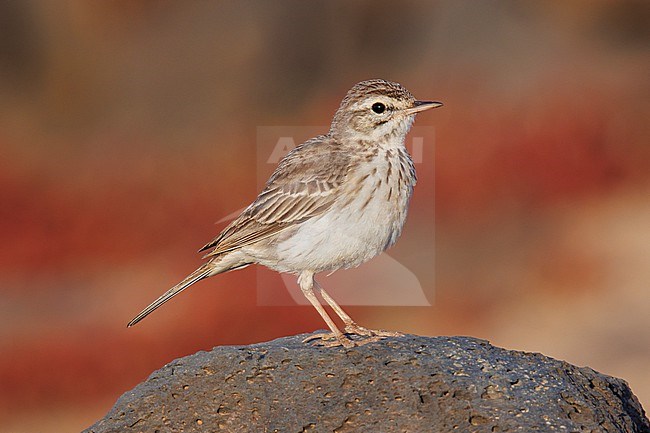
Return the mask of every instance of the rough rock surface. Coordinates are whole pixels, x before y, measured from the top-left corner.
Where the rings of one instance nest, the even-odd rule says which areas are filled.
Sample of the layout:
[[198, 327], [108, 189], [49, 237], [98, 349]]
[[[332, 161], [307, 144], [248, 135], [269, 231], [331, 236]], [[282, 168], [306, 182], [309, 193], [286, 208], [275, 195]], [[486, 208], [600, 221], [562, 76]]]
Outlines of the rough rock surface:
[[650, 432], [650, 425], [638, 401], [624, 381], [601, 374], [589, 368], [581, 368], [539, 354], [511, 351], [492, 346], [488, 342], [468, 337], [422, 337], [409, 335], [351, 349], [322, 347], [301, 341], [308, 335], [298, 335], [255, 345], [219, 347], [175, 360], [154, 373], [144, 382], [120, 397], [108, 414], [85, 432], [351, 432]]

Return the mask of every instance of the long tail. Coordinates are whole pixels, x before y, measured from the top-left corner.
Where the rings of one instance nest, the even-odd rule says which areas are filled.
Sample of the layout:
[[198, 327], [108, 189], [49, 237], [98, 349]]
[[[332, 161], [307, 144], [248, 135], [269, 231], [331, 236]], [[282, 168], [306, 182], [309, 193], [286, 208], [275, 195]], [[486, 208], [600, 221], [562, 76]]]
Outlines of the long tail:
[[[211, 266], [211, 261], [203, 265], [178, 284], [170, 289], [149, 305], [126, 325], [130, 327], [136, 324], [159, 307], [184, 290], [193, 284], [203, 279], [221, 272]], [[227, 270], [227, 269], [220, 271], [223, 272]]]

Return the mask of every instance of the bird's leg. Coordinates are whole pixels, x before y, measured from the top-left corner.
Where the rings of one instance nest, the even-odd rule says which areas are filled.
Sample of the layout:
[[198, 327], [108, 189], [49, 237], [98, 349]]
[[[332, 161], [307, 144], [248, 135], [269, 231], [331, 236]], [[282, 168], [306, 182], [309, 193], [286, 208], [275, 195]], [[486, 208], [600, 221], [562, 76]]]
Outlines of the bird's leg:
[[317, 281], [313, 280], [313, 282], [323, 298], [337, 314], [341, 318], [345, 325], [345, 329], [346, 333], [367, 337], [378, 337], [372, 340], [373, 342], [381, 338], [403, 336], [401, 333], [392, 331], [374, 330], [368, 329], [357, 324], [334, 300]]
[[334, 300], [324, 289], [318, 282], [314, 280], [314, 286], [318, 289], [320, 293], [323, 298], [330, 306], [342, 320], [344, 323], [347, 332], [349, 327], [356, 327], [361, 328], [353, 320]]
[[[331, 334], [317, 334], [307, 337], [303, 342], [319, 339], [323, 340], [323, 345], [330, 347], [341, 345], [347, 348], [354, 346], [354, 343], [345, 336], [337, 327], [334, 322], [327, 313], [315, 295], [313, 289], [315, 281], [312, 272], [303, 271], [298, 278], [298, 283], [304, 295], [318, 312], [331, 330]], [[331, 341], [333, 336], [336, 341]]]

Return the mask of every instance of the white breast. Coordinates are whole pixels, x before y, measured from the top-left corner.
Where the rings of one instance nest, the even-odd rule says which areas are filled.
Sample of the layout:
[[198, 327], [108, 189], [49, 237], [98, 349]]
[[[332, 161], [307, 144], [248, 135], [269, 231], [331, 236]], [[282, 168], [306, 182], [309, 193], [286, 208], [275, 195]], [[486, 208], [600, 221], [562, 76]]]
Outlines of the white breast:
[[276, 255], [278, 262], [266, 265], [280, 271], [288, 272], [307, 269], [317, 272], [355, 267], [369, 260], [393, 244], [399, 236], [405, 221], [408, 205], [415, 180], [415, 173], [412, 161], [402, 146], [398, 149], [382, 150], [370, 161], [364, 163], [351, 175], [346, 183], [345, 192], [329, 210], [320, 216], [304, 222], [300, 226], [291, 236], [277, 244]]

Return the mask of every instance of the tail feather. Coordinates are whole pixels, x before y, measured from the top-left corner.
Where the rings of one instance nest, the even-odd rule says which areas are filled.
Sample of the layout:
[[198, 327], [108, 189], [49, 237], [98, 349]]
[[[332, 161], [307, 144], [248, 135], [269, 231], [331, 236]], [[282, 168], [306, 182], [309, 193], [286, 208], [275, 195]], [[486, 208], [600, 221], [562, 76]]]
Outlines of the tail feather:
[[126, 325], [130, 327], [136, 324], [162, 305], [193, 284], [216, 273], [214, 268], [210, 265], [210, 261], [199, 268], [175, 286], [170, 289], [154, 301], [141, 312]]

